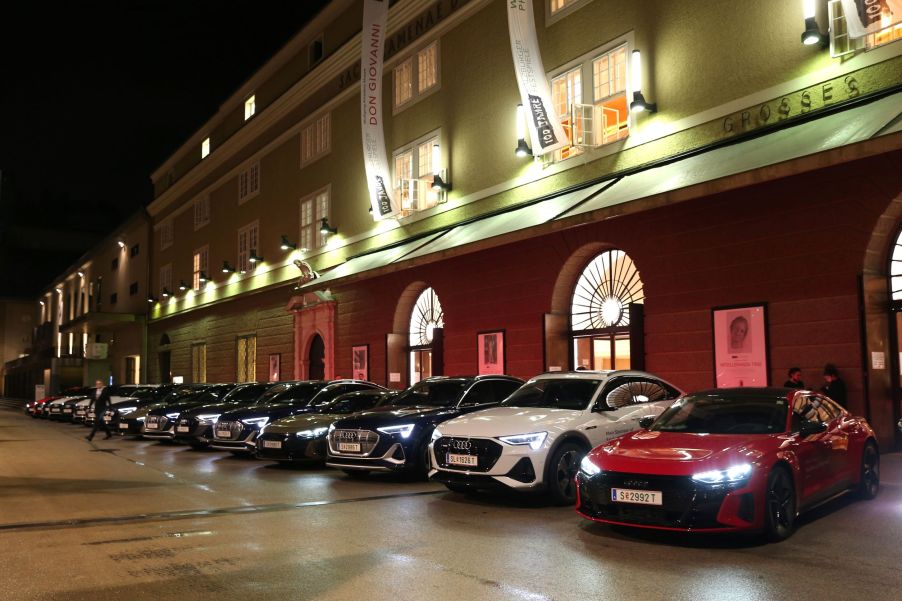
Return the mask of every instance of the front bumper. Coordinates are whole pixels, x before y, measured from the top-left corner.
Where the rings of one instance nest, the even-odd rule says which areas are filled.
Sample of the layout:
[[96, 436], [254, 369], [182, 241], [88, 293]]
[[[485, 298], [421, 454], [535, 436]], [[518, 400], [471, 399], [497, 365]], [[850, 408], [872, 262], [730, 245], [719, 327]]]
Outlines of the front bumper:
[[317, 438], [299, 438], [293, 434], [282, 434], [265, 432], [256, 438], [256, 456], [261, 459], [279, 461], [296, 461], [300, 462], [313, 461], [324, 461], [327, 456], [327, 445], [325, 435]]
[[192, 445], [209, 445], [213, 439], [212, 422], [200, 422], [193, 418], [188, 419], [184, 418], [180, 418], [177, 423], [175, 429], [174, 438], [175, 442]]
[[[474, 489], [492, 489], [533, 491], [544, 488], [543, 470], [548, 451], [548, 442], [539, 449], [533, 450], [527, 445], [507, 445], [490, 438], [474, 438], [443, 436], [430, 445], [431, 468], [429, 478], [442, 483], [468, 487]], [[475, 457], [476, 465], [464, 466], [451, 463], [451, 455]]]
[[[252, 454], [256, 452], [256, 439], [259, 434], [259, 429], [255, 427], [250, 426], [238, 421], [225, 423], [219, 422], [213, 426], [213, 437], [210, 443], [211, 448], [233, 452], [247, 453]], [[224, 432], [228, 430], [228, 437], [220, 435], [220, 432]]]
[[[602, 472], [591, 477], [581, 472], [576, 477], [578, 495], [576, 509], [579, 514], [590, 520], [607, 523], [665, 530], [714, 532], [759, 529], [763, 526], [763, 502], [755, 492], [755, 483], [751, 481], [733, 484], [709, 485], [695, 482], [688, 476], [671, 476], [610, 472]], [[647, 505], [612, 501], [611, 488], [656, 491], [661, 493], [662, 505]]]

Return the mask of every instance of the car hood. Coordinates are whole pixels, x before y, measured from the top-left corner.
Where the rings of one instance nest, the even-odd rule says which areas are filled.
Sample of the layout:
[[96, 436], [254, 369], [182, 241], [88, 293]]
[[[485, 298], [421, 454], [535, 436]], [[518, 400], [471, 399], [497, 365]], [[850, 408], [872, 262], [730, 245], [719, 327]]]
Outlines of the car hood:
[[237, 408], [239, 405], [235, 403], [224, 402], [226, 403], [216, 403], [197, 406], [191, 406], [186, 408], [183, 413], [189, 416], [194, 416], [211, 413], [223, 413]]
[[408, 406], [371, 410], [348, 416], [335, 422], [336, 428], [365, 429], [409, 422], [427, 418], [436, 419], [446, 419], [457, 415], [460, 411], [454, 406], [437, 407], [431, 406]]
[[289, 434], [307, 430], [330, 426], [336, 420], [349, 415], [345, 414], [308, 414], [310, 413], [290, 416], [276, 420], [269, 424], [266, 429], [267, 433]]
[[234, 409], [224, 412], [220, 416], [220, 421], [231, 421], [262, 417], [269, 417], [272, 419], [276, 419], [303, 412], [309, 411], [308, 407], [281, 404], [266, 405], [240, 408]]
[[774, 451], [787, 439], [788, 435], [762, 434], [755, 435], [693, 434], [641, 430], [620, 437], [597, 447], [590, 454], [593, 462], [604, 470], [622, 472], [673, 475], [689, 475], [705, 469], [724, 469], [738, 463], [754, 463]]
[[495, 407], [478, 411], [446, 421], [438, 427], [443, 436], [491, 437], [529, 433], [535, 431], [568, 429], [573, 422], [585, 415], [584, 411], [576, 410], [522, 407]]
[[128, 413], [124, 418], [129, 420], [147, 416], [151, 411], [157, 408], [166, 406], [162, 403], [147, 404], [149, 405], [140, 406], [133, 412]]

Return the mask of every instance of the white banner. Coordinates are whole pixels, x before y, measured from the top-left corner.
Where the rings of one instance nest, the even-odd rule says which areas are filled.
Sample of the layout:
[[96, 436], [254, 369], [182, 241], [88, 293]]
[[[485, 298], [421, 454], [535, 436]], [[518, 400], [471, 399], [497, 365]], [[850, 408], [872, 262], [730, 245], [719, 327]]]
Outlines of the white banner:
[[902, 0], [842, 0], [843, 11], [846, 21], [849, 34], [852, 38], [860, 38], [902, 21]]
[[382, 115], [383, 75], [383, 61], [389, 0], [364, 0], [361, 67], [361, 106], [363, 146], [365, 169], [374, 221], [392, 217], [399, 212], [399, 207], [392, 197], [391, 173], [386, 155]]
[[507, 0], [510, 39], [516, 77], [524, 110], [527, 117], [533, 155], [538, 156], [569, 145], [569, 141], [551, 102], [551, 94], [545, 74], [536, 36], [532, 0]]

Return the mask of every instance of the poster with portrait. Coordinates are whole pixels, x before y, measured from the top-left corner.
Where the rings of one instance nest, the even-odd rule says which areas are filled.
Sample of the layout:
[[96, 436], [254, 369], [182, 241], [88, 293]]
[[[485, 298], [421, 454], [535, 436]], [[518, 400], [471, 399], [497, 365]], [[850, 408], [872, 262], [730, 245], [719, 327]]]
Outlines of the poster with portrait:
[[275, 382], [280, 380], [280, 364], [281, 354], [269, 354], [269, 382]]
[[748, 306], [716, 307], [712, 309], [713, 327], [713, 339], [716, 387], [744, 387], [768, 385], [768, 350], [766, 334], [767, 327], [766, 304], [746, 305]]
[[368, 359], [368, 345], [352, 346], [352, 378], [359, 380], [369, 380]]
[[504, 330], [498, 331], [482, 332], [477, 334], [477, 353], [478, 375], [493, 374], [503, 374], [505, 370]]

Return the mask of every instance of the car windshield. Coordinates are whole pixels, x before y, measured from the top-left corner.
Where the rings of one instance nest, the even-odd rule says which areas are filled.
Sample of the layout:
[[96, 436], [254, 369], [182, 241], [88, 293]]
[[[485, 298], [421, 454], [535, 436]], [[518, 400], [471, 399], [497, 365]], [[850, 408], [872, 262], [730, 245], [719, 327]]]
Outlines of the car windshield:
[[346, 395], [337, 398], [327, 404], [317, 408], [315, 412], [326, 414], [345, 414], [354, 413], [375, 407], [381, 402], [385, 395], [379, 394], [366, 394], [364, 395]]
[[251, 384], [236, 387], [223, 397], [221, 401], [228, 402], [235, 402], [242, 403], [256, 400], [259, 397], [272, 385], [269, 384]]
[[587, 408], [601, 381], [592, 379], [562, 379], [545, 379], [528, 382], [515, 391], [510, 397], [501, 402], [501, 406], [514, 407], [531, 407], [555, 409], [583, 410]]
[[694, 433], [701, 434], [768, 434], [785, 432], [788, 403], [786, 398], [770, 395], [755, 396], [746, 394], [741, 396], [711, 395], [686, 395], [662, 413], [649, 429], [653, 431]]
[[308, 401], [326, 384], [323, 382], [309, 382], [307, 383], [294, 384], [288, 383], [275, 385], [260, 396], [253, 404], [257, 406], [267, 405], [276, 403], [281, 404], [298, 404], [301, 402]]
[[404, 406], [426, 406], [439, 407], [456, 405], [470, 384], [469, 380], [458, 380], [422, 381], [400, 393], [394, 400], [393, 405]]

